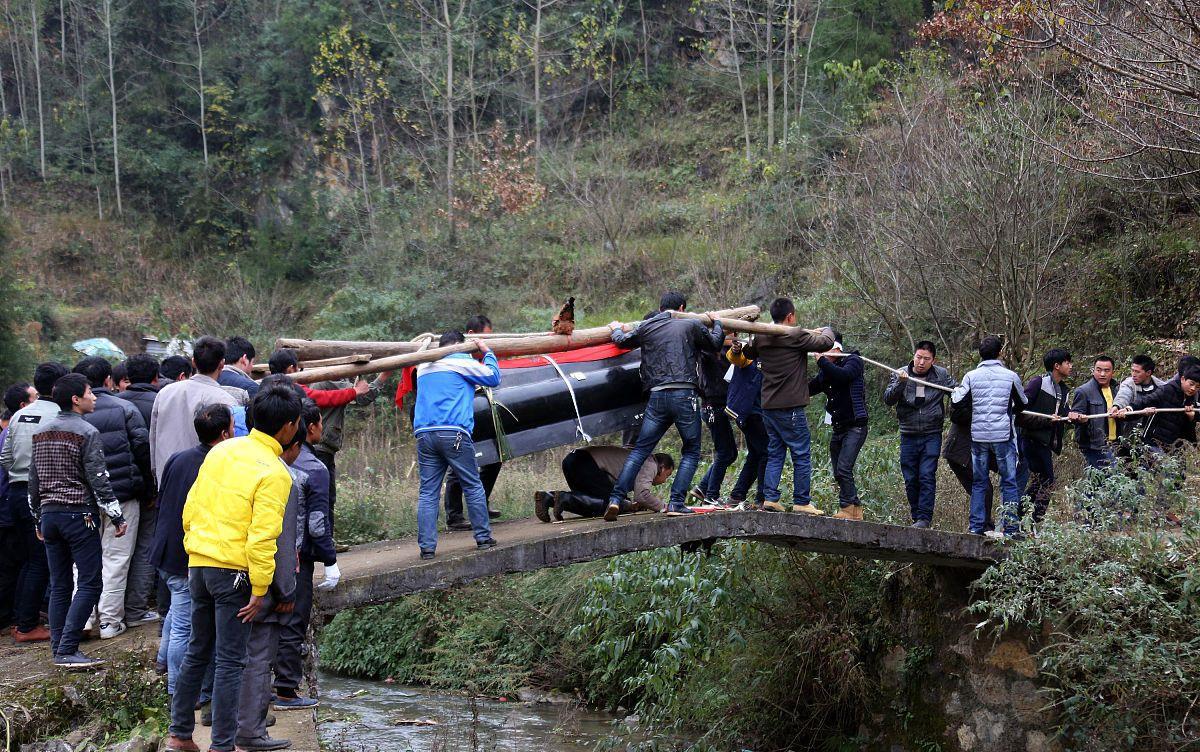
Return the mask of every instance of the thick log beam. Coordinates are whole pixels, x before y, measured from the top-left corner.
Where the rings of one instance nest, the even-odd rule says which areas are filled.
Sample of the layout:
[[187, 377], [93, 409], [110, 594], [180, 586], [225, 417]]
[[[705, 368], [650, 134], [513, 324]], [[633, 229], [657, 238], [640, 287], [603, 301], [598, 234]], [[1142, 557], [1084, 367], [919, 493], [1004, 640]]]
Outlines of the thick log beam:
[[[476, 340], [442, 348], [431, 348], [423, 351], [389, 355], [385, 357], [376, 356], [369, 363], [340, 365], [321, 368], [308, 368], [294, 375], [295, 382], [308, 384], [320, 381], [343, 379], [399, 369], [437, 360], [449, 354], [463, 352], [472, 353], [479, 348]], [[607, 326], [576, 330], [571, 336], [548, 334], [544, 335], [488, 338], [487, 343], [499, 357], [515, 357], [572, 350], [603, 344], [610, 341], [611, 333]], [[761, 311], [756, 305], [714, 312], [722, 319], [741, 320], [756, 318]], [[355, 352], [370, 352], [363, 342], [353, 342]], [[705, 314], [679, 313], [683, 317], [708, 320]], [[421, 345], [410, 342], [414, 350]], [[296, 340], [279, 340], [283, 343]]]

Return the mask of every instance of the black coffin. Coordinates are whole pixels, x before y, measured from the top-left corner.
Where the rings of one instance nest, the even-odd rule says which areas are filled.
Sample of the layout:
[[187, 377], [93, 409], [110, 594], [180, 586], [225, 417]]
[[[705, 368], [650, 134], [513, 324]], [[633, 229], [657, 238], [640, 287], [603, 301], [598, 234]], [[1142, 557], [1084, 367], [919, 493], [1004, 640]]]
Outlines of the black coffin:
[[[501, 369], [501, 385], [492, 391], [510, 451], [506, 459], [575, 443], [578, 439], [575, 407], [566, 382], [553, 365], [547, 363], [543, 366], [515, 369]], [[561, 370], [574, 391], [584, 431], [594, 437], [625, 430], [643, 410], [645, 403], [640, 380], [640, 349], [616, 357], [593, 361], [560, 364]], [[482, 466], [500, 460], [491, 409], [486, 398], [480, 394], [475, 399], [475, 427], [473, 436], [478, 464]]]

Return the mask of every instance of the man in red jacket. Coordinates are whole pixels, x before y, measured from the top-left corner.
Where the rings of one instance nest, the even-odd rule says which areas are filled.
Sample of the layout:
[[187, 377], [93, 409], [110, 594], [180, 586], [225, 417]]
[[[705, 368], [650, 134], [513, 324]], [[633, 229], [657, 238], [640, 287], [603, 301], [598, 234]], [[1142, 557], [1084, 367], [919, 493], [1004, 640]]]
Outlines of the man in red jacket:
[[[313, 389], [306, 385], [299, 385], [304, 391], [307, 397], [313, 400], [321, 409], [340, 407], [348, 404], [370, 390], [370, 383], [360, 378], [355, 382], [354, 386], [340, 389]], [[299, 362], [295, 350], [282, 349], [274, 352], [269, 359], [269, 366], [271, 374], [281, 374], [292, 375], [299, 371]]]

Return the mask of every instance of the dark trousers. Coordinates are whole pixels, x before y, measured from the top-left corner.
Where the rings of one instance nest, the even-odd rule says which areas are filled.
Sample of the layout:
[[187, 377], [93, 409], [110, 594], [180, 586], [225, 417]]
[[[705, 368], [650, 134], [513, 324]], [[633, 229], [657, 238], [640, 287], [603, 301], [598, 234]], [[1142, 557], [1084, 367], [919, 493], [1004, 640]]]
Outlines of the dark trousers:
[[14, 604], [18, 581], [24, 558], [24, 547], [20, 528], [15, 525], [0, 526], [0, 630], [7, 629], [14, 621]]
[[[1033, 513], [1032, 518], [1034, 522], [1041, 522], [1047, 511], [1055, 479], [1053, 453], [1049, 446], [1033, 441], [1026, 437], [1022, 437], [1021, 446], [1021, 455], [1028, 472], [1028, 483], [1026, 488], [1022, 490], [1024, 496], [1029, 496], [1033, 503]], [[1024, 515], [1023, 503], [1019, 514]]]
[[247, 574], [236, 570], [213, 567], [194, 567], [189, 569], [189, 583], [192, 601], [192, 630], [187, 652], [176, 681], [176, 691], [172, 698], [170, 734], [182, 739], [192, 739], [195, 722], [195, 705], [200, 696], [203, 681], [210, 662], [214, 663], [214, 681], [211, 705], [213, 722], [210, 749], [222, 752], [233, 752], [237, 730], [240, 687], [246, 660], [246, 647], [250, 626], [242, 622], [236, 613], [249, 603], [251, 588]]
[[[569, 491], [556, 491], [557, 506], [563, 511], [572, 513], [584, 517], [598, 517], [606, 512], [609, 498], [615, 484], [612, 478], [600, 468], [586, 450], [578, 449], [569, 453], [562, 462], [562, 469]], [[636, 511], [632, 502], [622, 499], [619, 506], [621, 514]]]
[[757, 484], [756, 499], [759, 506], [764, 502], [763, 479], [766, 470], [767, 450], [769, 439], [761, 413], [754, 413], [744, 417], [739, 427], [745, 439], [747, 450], [747, 457], [730, 494], [730, 499], [735, 502], [741, 502], [747, 499], [751, 485]]
[[722, 403], [705, 409], [713, 411], [706, 418], [714, 448], [714, 458], [712, 464], [700, 482], [699, 487], [707, 500], [715, 500], [721, 497], [721, 488], [728, 470], [737, 459], [738, 449], [729, 417]]
[[[77, 652], [84, 625], [99, 602], [102, 587], [101, 538], [96, 513], [84, 512], [46, 511], [41, 517], [41, 526], [50, 573], [51, 591], [49, 609], [52, 654], [56, 656], [71, 655]], [[79, 573], [77, 582], [72, 567]]]
[[[966, 493], [970, 496], [973, 490], [973, 470], [971, 465], [964, 465], [947, 459], [947, 463]], [[994, 498], [994, 491], [989, 481], [986, 489], [984, 498], [985, 520], [983, 529], [975, 532], [981, 532], [995, 528], [992, 510]]]
[[637, 475], [645, 461], [649, 459], [658, 443], [672, 425], [676, 426], [682, 441], [682, 452], [670, 494], [670, 506], [683, 505], [698, 466], [701, 449], [701, 425], [699, 399], [694, 389], [667, 389], [651, 392], [646, 408], [638, 438], [610, 495], [609, 502], [620, 504], [632, 487]]
[[158, 510], [155, 504], [142, 502], [140, 506], [136, 538], [129, 565], [125, 598], [125, 616], [127, 622], [141, 620], [151, 609], [151, 599], [157, 596], [157, 571], [149, 562], [149, 550], [154, 537]]
[[0, 573], [0, 591], [6, 587], [12, 588], [12, 620], [21, 631], [28, 632], [38, 625], [41, 607], [46, 598], [50, 575], [45, 544], [37, 536], [35, 526], [28, 504], [28, 483], [18, 481], [10, 484], [4, 499], [12, 512], [14, 522], [10, 539], [15, 545], [14, 549], [5, 553], [12, 560], [19, 560], [19, 564], [13, 569]]
[[[444, 503], [447, 516], [447, 524], [464, 521], [463, 494], [462, 486], [455, 472], [451, 470], [448, 474], [444, 495]], [[479, 475], [484, 487], [485, 493], [489, 500], [503, 463], [498, 462], [479, 467]]]
[[867, 434], [867, 426], [850, 426], [841, 428], [835, 427], [830, 439], [829, 452], [834, 477], [839, 489], [839, 504], [842, 508], [861, 505], [854, 476], [854, 468]]
[[313, 601], [314, 562], [301, 558], [296, 583], [294, 610], [282, 623], [280, 633], [278, 650], [274, 662], [275, 688], [285, 694], [294, 694], [300, 685], [303, 675], [304, 646], [311, 617]]
[[937, 468], [942, 442], [942, 435], [938, 432], [923, 434], [900, 434], [900, 459], [906, 494], [910, 507], [911, 518], [914, 522], [921, 520], [932, 522], [936, 498], [936, 486]]
[[246, 663], [239, 694], [236, 740], [240, 743], [267, 738], [267, 715], [273, 696], [271, 681], [272, 665], [276, 660], [280, 640], [281, 626], [277, 621], [251, 623], [247, 640]]

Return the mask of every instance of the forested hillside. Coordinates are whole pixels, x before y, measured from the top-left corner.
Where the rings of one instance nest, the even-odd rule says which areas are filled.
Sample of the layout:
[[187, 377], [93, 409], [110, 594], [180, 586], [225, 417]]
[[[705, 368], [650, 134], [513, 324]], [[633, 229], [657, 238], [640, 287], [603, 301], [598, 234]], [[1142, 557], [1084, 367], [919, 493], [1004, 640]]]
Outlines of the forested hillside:
[[[641, 313], [662, 287], [681, 287], [700, 305], [759, 301], [780, 291], [808, 299], [812, 323], [837, 318], [852, 335], [900, 350], [929, 333], [954, 352], [983, 330], [1005, 333], [1022, 360], [1068, 327], [1078, 348], [1176, 347], [1196, 334], [1196, 243], [1192, 216], [1195, 90], [1186, 77], [1189, 39], [1125, 16], [1133, 31], [1093, 45], [1092, 58], [1162, 38], [1167, 62], [1136, 70], [1087, 63], [1072, 46], [1088, 8], [1011, 10], [974, 1], [949, 11], [913, 0], [630, 1], [598, 0], [404, 0], [390, 3], [190, 0], [158, 3], [9, 0], [3, 8], [7, 44], [0, 49], [0, 173], [8, 236], [13, 328], [38, 353], [57, 352], [79, 335], [107, 335], [129, 347], [140, 334], [246, 333], [260, 339], [282, 333], [396, 337], [455, 324], [481, 308], [508, 329], [543, 325], [555, 301], [574, 293], [592, 319]], [[1013, 46], [1006, 38], [1034, 39], [1047, 30], [1059, 35], [1044, 44]]]

